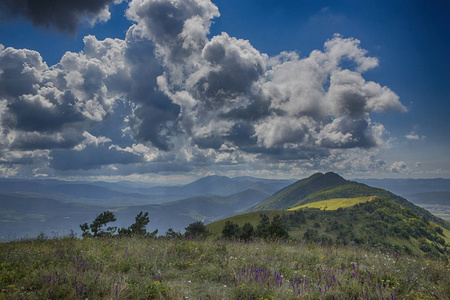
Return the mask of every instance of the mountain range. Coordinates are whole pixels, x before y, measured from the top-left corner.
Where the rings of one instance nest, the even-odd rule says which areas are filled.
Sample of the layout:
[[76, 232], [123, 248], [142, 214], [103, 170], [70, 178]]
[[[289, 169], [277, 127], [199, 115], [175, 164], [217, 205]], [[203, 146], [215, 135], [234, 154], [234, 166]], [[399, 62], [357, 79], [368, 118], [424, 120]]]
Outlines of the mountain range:
[[110, 210], [116, 215], [118, 221], [113, 226], [126, 227], [134, 222], [134, 217], [141, 211], [148, 211], [150, 219], [149, 230], [158, 229], [162, 235], [169, 227], [176, 231], [183, 231], [188, 224], [197, 221], [202, 221], [206, 224], [247, 212], [271, 209], [286, 209], [305, 204], [335, 198], [350, 198], [366, 196], [377, 196], [388, 199], [448, 229], [448, 223], [405, 199], [390, 192], [353, 181], [349, 181], [332, 172], [324, 174], [318, 173], [299, 181], [289, 180], [278, 180], [243, 177], [230, 178], [223, 176], [208, 176], [186, 185], [172, 186], [154, 186], [123, 181], [119, 183], [46, 180], [32, 180], [0, 179], [0, 237], [5, 240], [25, 236], [36, 236], [39, 232], [65, 234], [72, 230], [79, 234], [79, 224], [90, 222], [103, 211]]
[[291, 184], [293, 180], [263, 179], [248, 177], [229, 178], [222, 176], [208, 176], [186, 185], [174, 186], [151, 186], [124, 181], [119, 183], [97, 182], [67, 181], [39, 179], [34, 180], [0, 179], [0, 239], [11, 239], [26, 236], [35, 236], [43, 232], [47, 234], [57, 233], [66, 234], [72, 230], [79, 234], [79, 224], [91, 221], [104, 210], [111, 210], [117, 217], [117, 226], [128, 226], [134, 221], [134, 217], [141, 211], [148, 211], [151, 219], [150, 228], [159, 229], [162, 233], [169, 228], [183, 231], [188, 224], [198, 220], [209, 222], [243, 212], [285, 186]]

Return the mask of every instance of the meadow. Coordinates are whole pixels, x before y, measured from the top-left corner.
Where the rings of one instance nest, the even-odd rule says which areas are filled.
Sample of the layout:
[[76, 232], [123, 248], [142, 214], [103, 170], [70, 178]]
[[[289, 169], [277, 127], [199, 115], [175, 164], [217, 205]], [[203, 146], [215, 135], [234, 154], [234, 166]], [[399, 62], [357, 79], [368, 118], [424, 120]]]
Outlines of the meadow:
[[429, 260], [420, 256], [412, 256], [382, 247], [371, 247], [362, 245], [332, 246], [300, 242], [269, 242], [257, 240], [247, 243], [209, 238], [205, 240], [157, 238], [134, 236], [78, 239], [74, 237], [52, 238], [42, 237], [0, 244], [0, 299], [450, 299], [450, 266], [448, 262]]

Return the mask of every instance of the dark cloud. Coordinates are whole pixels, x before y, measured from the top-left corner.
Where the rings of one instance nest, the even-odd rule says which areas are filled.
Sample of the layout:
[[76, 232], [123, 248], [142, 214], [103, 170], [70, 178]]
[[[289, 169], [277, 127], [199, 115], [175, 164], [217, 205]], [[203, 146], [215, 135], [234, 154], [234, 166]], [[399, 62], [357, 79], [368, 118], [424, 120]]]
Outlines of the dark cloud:
[[[13, 127], [19, 130], [27, 131], [32, 132], [30, 131], [51, 132], [60, 131], [64, 125], [70, 123], [75, 124], [82, 121], [83, 119], [82, 115], [75, 111], [73, 107], [69, 105], [49, 108], [44, 106], [41, 102], [30, 99], [32, 101], [26, 100], [26, 96], [23, 100], [14, 102], [8, 105], [8, 116], [5, 122], [8, 127]], [[67, 97], [74, 97], [71, 95], [64, 95]]]
[[257, 142], [257, 138], [255, 134], [256, 133], [253, 125], [248, 123], [244, 123], [242, 122], [240, 123], [235, 123], [231, 129], [228, 136], [227, 135], [227, 140], [231, 141], [235, 145], [242, 147], [254, 146]]
[[162, 150], [167, 151], [171, 149], [170, 137], [176, 134], [176, 125], [174, 123], [180, 111], [179, 106], [165, 101], [159, 106], [154, 104], [150, 105], [142, 105], [137, 107], [134, 113], [134, 117], [130, 123], [131, 127], [135, 130], [135, 139], [143, 141], [148, 141], [152, 143], [152, 145]]
[[98, 19], [105, 20], [109, 19], [109, 14], [108, 7], [114, 0], [28, 0], [0, 0], [0, 19], [5, 20], [19, 16], [28, 20], [34, 25], [50, 29], [54, 29], [65, 32], [71, 33], [75, 33], [79, 24], [83, 21], [88, 20], [92, 23]]
[[42, 58], [38, 52], [26, 49], [18, 49], [10, 48], [3, 49], [0, 46], [0, 97], [4, 99], [15, 99], [24, 94], [32, 94], [36, 93], [36, 89], [35, 85], [40, 81], [40, 72], [46, 69], [47, 67]]
[[30, 151], [37, 150], [62, 149], [71, 149], [81, 143], [85, 139], [80, 131], [80, 130], [72, 127], [68, 127], [57, 133], [22, 132], [20, 131], [14, 133], [14, 139], [10, 142], [9, 149], [16, 150]]
[[202, 94], [209, 98], [235, 97], [236, 94], [249, 93], [252, 84], [262, 76], [265, 70], [265, 64], [263, 56], [246, 41], [234, 38], [230, 38], [226, 33], [222, 33], [222, 35], [214, 37], [203, 49], [202, 55], [209, 64], [206, 75], [197, 82], [197, 87]]
[[212, 136], [200, 137], [194, 138], [194, 142], [199, 148], [204, 149], [213, 149], [217, 150], [223, 145], [224, 141], [225, 141], [223, 137], [219, 136], [211, 135]]
[[71, 150], [55, 150], [50, 153], [50, 166], [57, 170], [81, 170], [98, 169], [105, 165], [118, 164], [127, 164], [143, 162], [143, 158], [135, 154], [118, 150], [114, 148], [109, 148], [106, 146], [94, 147], [96, 146], [89, 146], [81, 151]]
[[211, 2], [198, 0], [177, 0], [173, 1], [157, 0], [145, 0], [143, 1], [132, 1], [129, 6], [127, 13], [128, 18], [137, 23], [140, 28], [142, 36], [149, 38], [155, 43], [158, 53], [169, 63], [184, 63], [191, 55], [194, 51], [202, 48], [207, 41], [206, 35], [209, 34], [210, 20], [219, 15], [217, 7]]
[[327, 148], [370, 148], [379, 146], [379, 133], [371, 131], [374, 129], [371, 127], [366, 119], [338, 118], [331, 123], [325, 126], [323, 130], [320, 132], [317, 144], [322, 147]]

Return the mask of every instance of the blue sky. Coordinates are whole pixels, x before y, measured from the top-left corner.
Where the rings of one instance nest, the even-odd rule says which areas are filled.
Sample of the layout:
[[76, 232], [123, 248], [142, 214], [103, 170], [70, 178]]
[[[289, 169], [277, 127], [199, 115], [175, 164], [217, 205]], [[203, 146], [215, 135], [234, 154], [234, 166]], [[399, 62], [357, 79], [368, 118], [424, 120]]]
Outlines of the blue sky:
[[211, 174], [234, 176], [245, 175], [264, 177], [302, 177], [318, 171], [334, 171], [348, 177], [450, 177], [449, 101], [450, 5], [445, 1], [252, 1], [220, 0], [215, 1], [185, 0], [168, 1], [158, 0], [121, 1], [103, 0], [35, 7], [25, 0], [16, 2], [0, 1], [0, 91], [0, 172], [1, 176], [152, 180], [186, 180]]

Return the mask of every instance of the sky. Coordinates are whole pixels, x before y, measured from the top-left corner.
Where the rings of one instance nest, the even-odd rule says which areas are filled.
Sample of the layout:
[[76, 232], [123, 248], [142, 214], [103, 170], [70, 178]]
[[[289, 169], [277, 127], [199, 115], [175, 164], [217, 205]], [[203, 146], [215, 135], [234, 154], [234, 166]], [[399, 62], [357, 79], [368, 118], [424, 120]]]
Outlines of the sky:
[[302, 178], [316, 172], [334, 171], [348, 178], [450, 178], [450, 126], [448, 122], [450, 85], [450, 5], [448, 1], [349, 1], [207, 0], [94, 0], [70, 1], [0, 0], [0, 177], [181, 182], [209, 175], [248, 176], [275, 178]]

